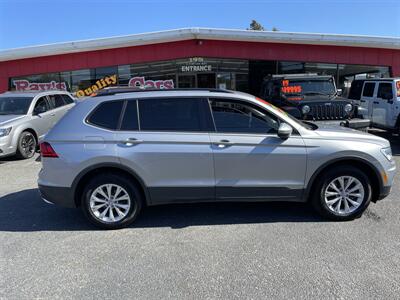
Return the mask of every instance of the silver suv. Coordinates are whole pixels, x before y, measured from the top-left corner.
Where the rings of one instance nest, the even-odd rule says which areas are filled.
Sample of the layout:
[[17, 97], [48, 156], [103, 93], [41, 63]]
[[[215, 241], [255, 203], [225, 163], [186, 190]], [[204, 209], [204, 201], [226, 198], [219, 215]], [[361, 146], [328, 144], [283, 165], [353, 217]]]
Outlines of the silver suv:
[[360, 216], [370, 203], [383, 198], [389, 194], [396, 168], [388, 141], [376, 136], [346, 128], [319, 128], [314, 124], [301, 122], [268, 103], [251, 95], [232, 91], [208, 90], [135, 91], [115, 88], [109, 90], [89, 100], [77, 104], [46, 136], [41, 148], [43, 166], [38, 181], [40, 192], [46, 202], [55, 203], [68, 207], [81, 207], [88, 220], [103, 228], [120, 228], [132, 223], [144, 206], [173, 203], [215, 201], [310, 201], [320, 214], [334, 220], [349, 220]]
[[16, 154], [20, 158], [29, 158], [33, 156], [39, 142], [50, 129], [74, 104], [74, 100], [69, 93], [61, 91], [47, 91], [45, 92], [6, 92], [0, 95], [0, 157], [8, 156]]

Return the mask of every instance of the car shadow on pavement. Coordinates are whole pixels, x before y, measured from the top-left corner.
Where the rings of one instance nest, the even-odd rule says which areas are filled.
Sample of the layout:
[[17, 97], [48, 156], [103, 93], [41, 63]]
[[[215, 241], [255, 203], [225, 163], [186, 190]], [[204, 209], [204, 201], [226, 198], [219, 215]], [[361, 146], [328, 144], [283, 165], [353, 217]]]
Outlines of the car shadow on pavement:
[[[286, 222], [319, 222], [323, 221], [308, 205], [300, 203], [265, 202], [263, 203], [213, 203], [191, 204], [180, 204], [149, 207], [143, 210], [141, 214], [131, 228], [143, 228], [160, 227], [183, 228], [191, 226], [209, 225], [263, 223]], [[88, 223], [79, 209], [70, 209], [48, 204], [42, 201], [37, 189], [29, 189], [6, 195], [0, 198], [0, 231], [17, 232], [42, 231], [68, 231], [91, 230], [97, 229]]]

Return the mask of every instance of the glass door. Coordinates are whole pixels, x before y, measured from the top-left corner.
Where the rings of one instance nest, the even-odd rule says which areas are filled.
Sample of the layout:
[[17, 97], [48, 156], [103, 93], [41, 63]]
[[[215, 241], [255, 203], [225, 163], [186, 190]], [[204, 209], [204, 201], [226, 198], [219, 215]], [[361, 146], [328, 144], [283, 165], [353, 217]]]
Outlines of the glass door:
[[200, 73], [202, 74], [197, 74], [197, 87], [200, 88], [216, 88], [216, 77], [215, 73], [208, 73], [204, 74]]
[[178, 88], [195, 88], [196, 86], [196, 75], [188, 75], [184, 74], [186, 75], [178, 75]]

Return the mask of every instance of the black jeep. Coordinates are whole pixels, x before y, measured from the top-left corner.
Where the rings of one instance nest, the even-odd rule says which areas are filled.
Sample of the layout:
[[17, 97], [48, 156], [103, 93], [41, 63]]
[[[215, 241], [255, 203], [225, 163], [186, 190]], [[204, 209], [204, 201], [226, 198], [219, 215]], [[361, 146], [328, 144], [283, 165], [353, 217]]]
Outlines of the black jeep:
[[341, 97], [341, 90], [336, 89], [334, 78], [328, 75], [306, 74], [287, 74], [285, 75], [273, 75], [264, 79], [260, 93], [260, 97], [289, 113], [299, 119], [313, 121], [322, 121], [329, 124], [339, 124], [343, 126], [362, 129], [369, 126], [369, 120], [362, 119], [357, 119], [357, 113], [358, 107], [357, 103], [349, 99]]

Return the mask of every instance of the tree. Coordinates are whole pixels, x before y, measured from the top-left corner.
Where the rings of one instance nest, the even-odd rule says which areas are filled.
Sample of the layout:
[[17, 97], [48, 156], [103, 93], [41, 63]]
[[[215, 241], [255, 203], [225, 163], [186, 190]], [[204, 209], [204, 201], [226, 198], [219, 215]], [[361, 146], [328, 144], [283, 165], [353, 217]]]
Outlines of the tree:
[[251, 24], [250, 22], [250, 28], [246, 29], [248, 30], [263, 31], [265, 31], [265, 28], [259, 23], [255, 20], [252, 20]]
[[272, 31], [279, 31], [279, 29], [275, 27], [272, 27]]

